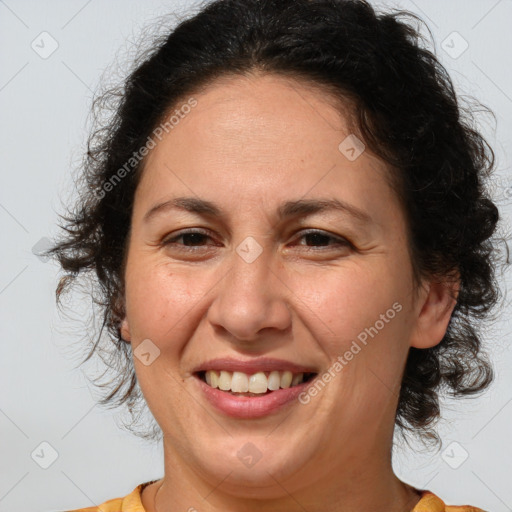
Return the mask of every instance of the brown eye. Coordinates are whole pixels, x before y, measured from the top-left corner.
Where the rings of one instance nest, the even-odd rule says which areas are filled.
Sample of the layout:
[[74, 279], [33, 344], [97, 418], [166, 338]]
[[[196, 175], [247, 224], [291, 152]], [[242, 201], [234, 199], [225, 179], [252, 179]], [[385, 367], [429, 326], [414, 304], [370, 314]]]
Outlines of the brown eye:
[[[194, 250], [195, 247], [200, 247], [205, 245], [203, 242], [207, 239], [212, 239], [207, 233], [197, 230], [190, 230], [188, 231], [182, 232], [170, 238], [168, 238], [162, 242], [163, 246], [175, 245], [183, 247], [186, 250]], [[177, 243], [182, 239], [183, 243]]]
[[[320, 248], [325, 247], [347, 246], [351, 246], [350, 242], [345, 239], [341, 237], [335, 236], [323, 231], [309, 231], [302, 234], [299, 239], [303, 239], [310, 242], [312, 246], [306, 244], [306, 247], [316, 247]], [[303, 243], [298, 245], [304, 245]]]

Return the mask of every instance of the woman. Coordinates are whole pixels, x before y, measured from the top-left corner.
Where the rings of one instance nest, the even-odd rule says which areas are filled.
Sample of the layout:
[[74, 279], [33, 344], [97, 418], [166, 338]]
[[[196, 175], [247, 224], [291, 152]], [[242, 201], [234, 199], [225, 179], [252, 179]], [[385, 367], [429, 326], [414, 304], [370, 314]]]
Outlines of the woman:
[[497, 301], [492, 238], [498, 219], [497, 207], [484, 193], [485, 174], [493, 168], [493, 151], [462, 117], [448, 74], [400, 14], [379, 14], [363, 0], [216, 0], [172, 31], [130, 75], [111, 124], [92, 135], [79, 207], [66, 220], [67, 235], [52, 249], [66, 273], [58, 289], [58, 297], [82, 271], [95, 270], [105, 319], [120, 366], [117, 383], [104, 402], [127, 403], [131, 410], [144, 399], [162, 431], [166, 472], [160, 480], [142, 483], [128, 495], [81, 511], [354, 511], [427, 512], [482, 511], [470, 506], [450, 506], [429, 490], [416, 488], [398, 479], [391, 466], [394, 428], [415, 433], [426, 442], [440, 442], [432, 424], [440, 417], [438, 391], [444, 385], [459, 397], [484, 390], [492, 380], [492, 369], [480, 347], [475, 321], [484, 318]]

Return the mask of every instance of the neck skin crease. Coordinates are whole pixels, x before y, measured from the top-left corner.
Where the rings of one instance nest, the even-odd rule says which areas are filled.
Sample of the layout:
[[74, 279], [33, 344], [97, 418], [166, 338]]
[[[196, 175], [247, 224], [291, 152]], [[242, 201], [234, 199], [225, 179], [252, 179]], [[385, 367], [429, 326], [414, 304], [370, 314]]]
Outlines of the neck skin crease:
[[[411, 512], [420, 499], [420, 494], [411, 486], [403, 482], [394, 474], [390, 465], [372, 473], [368, 468], [375, 467], [375, 457], [372, 457], [373, 467], [361, 458], [345, 459], [352, 469], [348, 471], [337, 472], [330, 461], [324, 466], [331, 469], [324, 474], [331, 476], [312, 481], [307, 485], [292, 493], [285, 492], [286, 485], [278, 486], [285, 496], [275, 499], [262, 500], [236, 496], [229, 492], [223, 492], [218, 485], [216, 489], [196, 475], [186, 463], [176, 464], [180, 454], [174, 452], [169, 460], [173, 460], [171, 471], [166, 473], [165, 477], [145, 487], [141, 496], [143, 506], [146, 512], [172, 512], [176, 511], [225, 512], [280, 512], [284, 510], [288, 512], [374, 512]], [[336, 474], [344, 476], [332, 478]]]

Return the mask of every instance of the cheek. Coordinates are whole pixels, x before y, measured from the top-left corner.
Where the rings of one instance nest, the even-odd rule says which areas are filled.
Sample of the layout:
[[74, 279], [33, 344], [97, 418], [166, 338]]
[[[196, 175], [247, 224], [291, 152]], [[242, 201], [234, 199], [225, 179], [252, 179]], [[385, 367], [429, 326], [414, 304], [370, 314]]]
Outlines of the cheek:
[[[332, 354], [342, 353], [362, 333], [360, 338], [364, 338], [364, 333], [380, 319], [380, 315], [390, 311], [386, 318], [398, 316], [392, 306], [399, 298], [399, 292], [395, 285], [385, 277], [391, 273], [382, 272], [382, 266], [376, 262], [371, 265], [350, 266], [333, 268], [326, 272], [308, 273], [308, 277], [300, 276], [291, 287], [294, 291], [295, 304], [301, 312], [302, 320], [328, 350]], [[381, 332], [389, 331], [390, 321]]]
[[134, 338], [148, 338], [157, 340], [161, 343], [165, 338], [165, 334], [184, 317], [191, 306], [197, 299], [189, 277], [183, 273], [164, 265], [152, 262], [131, 265], [127, 267], [126, 278], [126, 301], [127, 315]]
[[382, 404], [383, 411], [389, 400], [393, 400], [399, 389], [402, 368], [407, 354], [406, 308], [403, 302], [402, 284], [393, 279], [393, 272], [384, 272], [384, 265], [378, 266], [375, 261], [375, 265], [342, 270], [338, 268], [321, 280], [313, 279], [302, 280], [301, 298], [305, 305], [300, 308], [303, 314], [300, 320], [312, 334], [331, 361], [330, 371], [334, 376], [335, 402], [341, 402], [363, 417], [373, 418], [378, 408], [370, 411], [367, 406], [369, 402]]
[[[366, 339], [371, 340], [384, 338], [399, 339], [398, 319], [405, 315], [398, 313], [380, 329], [376, 338], [367, 333], [396, 302], [400, 301], [402, 284], [396, 278], [397, 268], [391, 267], [388, 259], [368, 255], [326, 267], [303, 265], [287, 269], [285, 264], [280, 270], [281, 291], [277, 288], [273, 291], [284, 301], [289, 301], [294, 319], [316, 339], [328, 353], [334, 357], [345, 352], [354, 340], [364, 340], [366, 331]], [[177, 347], [186, 341], [207, 311], [208, 306], [222, 294], [224, 268], [217, 267], [206, 269], [199, 266], [178, 267], [149, 256], [142, 255], [129, 261], [126, 276], [126, 291], [127, 313], [132, 335], [136, 341], [149, 338], [160, 344], [173, 340], [173, 345]]]

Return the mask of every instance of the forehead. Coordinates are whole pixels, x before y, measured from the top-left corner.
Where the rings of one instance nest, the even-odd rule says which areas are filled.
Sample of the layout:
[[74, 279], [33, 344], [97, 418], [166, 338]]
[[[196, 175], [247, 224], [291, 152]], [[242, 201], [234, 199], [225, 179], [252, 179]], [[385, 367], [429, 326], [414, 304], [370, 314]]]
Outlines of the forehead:
[[[325, 139], [327, 132], [332, 132], [331, 137], [337, 140], [342, 132], [353, 132], [351, 111], [352, 106], [348, 99], [328, 93], [327, 89], [321, 85], [272, 74], [258, 74], [254, 76], [224, 76], [203, 88], [196, 94], [190, 93], [197, 99], [197, 105], [189, 115], [179, 122], [183, 130], [172, 130], [176, 132], [185, 132], [188, 137], [196, 135], [201, 141], [235, 145], [243, 141], [252, 142], [246, 149], [257, 146], [262, 156], [266, 155], [265, 148], [273, 152], [274, 158], [280, 154], [287, 155], [283, 142], [297, 141], [297, 137], [314, 142], [320, 138]], [[186, 100], [184, 97], [177, 107]], [[176, 133], [179, 137], [185, 133]], [[325, 143], [331, 143], [330, 137]]]
[[340, 143], [353, 136], [351, 130], [350, 103], [345, 105], [319, 86], [274, 75], [262, 75], [254, 77], [225, 77], [216, 81], [201, 91], [192, 94], [173, 106], [174, 112], [192, 96], [198, 102], [156, 145], [148, 155], [137, 194], [147, 201], [157, 201], [175, 190], [177, 195], [196, 195], [220, 202], [223, 197], [228, 203], [236, 198], [247, 203], [314, 196], [316, 192], [323, 194], [342, 192], [347, 201], [358, 202], [362, 207], [371, 204], [374, 195], [379, 194], [379, 187], [385, 187], [386, 165], [367, 150], [354, 160], [348, 159], [340, 149]]

